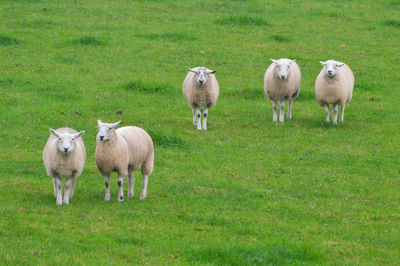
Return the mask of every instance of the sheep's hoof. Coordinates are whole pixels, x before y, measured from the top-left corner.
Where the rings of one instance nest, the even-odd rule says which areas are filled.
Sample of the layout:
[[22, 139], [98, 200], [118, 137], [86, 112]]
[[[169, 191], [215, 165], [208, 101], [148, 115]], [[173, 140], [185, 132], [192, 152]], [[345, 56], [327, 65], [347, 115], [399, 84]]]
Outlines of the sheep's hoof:
[[146, 197], [146, 195], [141, 195], [140, 200], [143, 201]]
[[132, 193], [128, 193], [128, 198], [130, 198], [134, 197], [134, 194]]
[[63, 203], [64, 204], [69, 204], [69, 201], [64, 200]]
[[201, 131], [202, 130], [201, 127], [197, 127], [197, 130]]
[[110, 197], [111, 199], [110, 195], [106, 195], [105, 197], [105, 201], [110, 201]]
[[62, 205], [62, 201], [56, 201], [57, 206], [58, 205]]
[[119, 202], [123, 202], [124, 198], [123, 196], [119, 196], [118, 200]]

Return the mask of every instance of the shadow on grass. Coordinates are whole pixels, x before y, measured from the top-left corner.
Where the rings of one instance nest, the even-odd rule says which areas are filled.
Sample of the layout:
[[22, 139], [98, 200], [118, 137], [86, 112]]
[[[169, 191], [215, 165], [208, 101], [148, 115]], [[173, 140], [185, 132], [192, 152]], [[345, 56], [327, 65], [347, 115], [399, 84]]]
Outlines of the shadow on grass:
[[225, 18], [220, 18], [215, 21], [218, 24], [222, 25], [241, 26], [266, 26], [270, 25], [268, 22], [261, 18], [254, 17], [242, 15], [238, 16], [232, 16]]
[[274, 34], [276, 35], [272, 35], [271, 38], [271, 39], [276, 41], [279, 42], [283, 43], [287, 43], [292, 41], [292, 39], [286, 36], [278, 34]]
[[155, 146], [169, 147], [172, 148], [184, 148], [188, 145], [187, 141], [180, 137], [174, 134], [168, 134], [158, 130], [150, 128], [146, 129], [146, 130], [151, 137]]
[[6, 35], [0, 34], [0, 46], [8, 46], [15, 45], [19, 44], [19, 41], [17, 39]]
[[400, 20], [388, 19], [390, 20], [385, 20], [383, 23], [383, 25], [389, 26], [393, 27], [400, 28]]
[[122, 84], [122, 88], [127, 90], [134, 91], [144, 92], [149, 93], [168, 94], [172, 94], [176, 93], [172, 86], [164, 84], [160, 84], [144, 82], [140, 80], [136, 80], [123, 85]]
[[94, 37], [88, 36], [83, 36], [81, 37], [76, 39], [71, 42], [74, 44], [90, 46], [98, 46], [103, 44], [102, 42]]
[[284, 242], [282, 243], [276, 243], [261, 247], [214, 247], [192, 251], [188, 256], [187, 260], [193, 263], [208, 263], [220, 265], [263, 265], [270, 264], [283, 265], [292, 263], [297, 264], [316, 262], [320, 262], [322, 259], [322, 255], [314, 248], [312, 246], [299, 243], [297, 244]]
[[176, 42], [179, 41], [193, 41], [198, 39], [195, 37], [186, 33], [180, 33], [176, 32], [174, 33], [156, 33], [144, 34], [140, 34], [136, 35], [137, 37], [152, 40], [163, 40]]

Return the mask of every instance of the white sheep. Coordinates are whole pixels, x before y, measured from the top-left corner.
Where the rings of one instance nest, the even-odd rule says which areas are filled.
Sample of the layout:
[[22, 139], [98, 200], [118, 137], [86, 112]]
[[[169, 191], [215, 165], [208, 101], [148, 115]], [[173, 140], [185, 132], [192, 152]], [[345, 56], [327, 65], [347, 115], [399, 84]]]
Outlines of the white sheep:
[[[86, 131], [77, 132], [76, 130], [69, 128], [60, 128], [56, 130], [50, 129], [51, 133], [49, 137], [43, 152], [43, 160], [47, 175], [53, 178], [54, 191], [54, 195], [56, 198], [56, 204], [61, 205], [62, 203], [69, 204], [69, 200], [73, 197], [76, 180], [81, 174], [86, 161], [86, 152], [84, 143], [81, 137]], [[64, 187], [64, 197], [62, 200], [62, 182], [61, 177], [65, 177], [66, 181]]]
[[98, 119], [98, 125], [97, 144], [95, 154], [95, 159], [98, 170], [105, 179], [105, 202], [110, 200], [110, 173], [115, 171], [118, 175], [118, 185], [119, 189], [118, 200], [120, 202], [124, 201], [123, 186], [123, 177], [128, 176], [128, 198], [134, 197], [134, 170], [141, 168], [143, 179], [143, 188], [140, 200], [144, 200], [147, 194], [148, 176], [152, 173], [154, 164], [154, 152], [153, 141], [146, 131], [138, 127], [128, 126], [115, 129], [121, 121], [114, 123], [104, 123]]
[[300, 91], [301, 75], [300, 69], [295, 60], [287, 59], [283, 58], [277, 60], [271, 59], [272, 63], [267, 69], [264, 76], [264, 91], [268, 99], [270, 99], [273, 103], [273, 121], [276, 122], [278, 117], [277, 116], [277, 101], [281, 102], [280, 103], [280, 112], [279, 121], [284, 123], [284, 115], [285, 101], [288, 101], [288, 105], [287, 118], [290, 119], [293, 117], [291, 112], [293, 99], [294, 99], [298, 96]]
[[317, 77], [315, 83], [315, 94], [319, 105], [325, 107], [326, 117], [326, 121], [329, 122], [329, 104], [332, 104], [332, 117], [333, 123], [337, 124], [338, 105], [341, 105], [341, 111], [340, 122], [343, 122], [345, 106], [352, 98], [354, 82], [354, 75], [350, 68], [344, 63], [332, 60], [329, 60], [325, 62], [320, 61], [323, 68]]
[[[207, 130], [207, 123], [208, 109], [215, 106], [219, 95], [219, 87], [218, 83], [214, 74], [217, 71], [202, 67], [196, 67], [189, 70], [188, 74], [187, 74], [183, 83], [183, 94], [187, 102], [192, 109], [193, 117], [193, 125], [196, 126], [198, 130]], [[200, 108], [204, 106], [203, 115], [203, 122], [201, 126], [201, 113]]]

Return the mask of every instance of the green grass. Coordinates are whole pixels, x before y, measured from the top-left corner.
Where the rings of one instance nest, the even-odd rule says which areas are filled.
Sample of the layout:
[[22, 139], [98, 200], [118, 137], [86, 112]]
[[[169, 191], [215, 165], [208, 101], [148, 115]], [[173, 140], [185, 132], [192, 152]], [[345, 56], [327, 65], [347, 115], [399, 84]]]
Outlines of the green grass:
[[[400, 38], [398, 20], [400, 16], [399, 1], [260, 1], [160, 1], [86, 1], [19, 0], [1, 2], [0, 14], [0, 264], [48, 265], [61, 264], [109, 265], [132, 264], [208, 264], [213, 265], [320, 264], [400, 264], [400, 151], [399, 48]], [[111, 202], [104, 202], [104, 181], [97, 171], [94, 160], [97, 119], [108, 122], [122, 120], [122, 125], [136, 125], [148, 130], [155, 143], [155, 169], [149, 180], [148, 198], [142, 202], [138, 200], [142, 183], [140, 171], [136, 173], [135, 197], [118, 204], [116, 175], [111, 178]], [[84, 172], [77, 182], [75, 195], [69, 206], [56, 206], [50, 178], [46, 176], [42, 161], [42, 152], [51, 128], [67, 126], [88, 132], [83, 136], [87, 151], [87, 162]], [[319, 61], [329, 59], [346, 62], [354, 71], [356, 82], [353, 99], [346, 109], [344, 124], [335, 125], [324, 123], [325, 114], [314, 99], [314, 81], [321, 68]], [[263, 75], [272, 58], [295, 58], [302, 71], [301, 95], [293, 104], [293, 121], [272, 124], [272, 106], [263, 93]], [[180, 91], [188, 67], [205, 66], [216, 70], [221, 90], [217, 106], [209, 111], [208, 130], [200, 133], [192, 126], [192, 114]]]

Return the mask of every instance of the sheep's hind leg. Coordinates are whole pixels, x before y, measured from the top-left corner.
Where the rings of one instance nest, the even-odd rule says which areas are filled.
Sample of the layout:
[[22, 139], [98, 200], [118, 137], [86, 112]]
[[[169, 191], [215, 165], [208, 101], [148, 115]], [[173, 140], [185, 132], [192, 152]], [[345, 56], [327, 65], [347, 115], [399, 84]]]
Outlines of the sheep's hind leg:
[[207, 130], [207, 123], [208, 109], [206, 106], [203, 112], [203, 117], [202, 128], [203, 130]]
[[277, 105], [276, 101], [273, 101], [273, 122], [277, 122]]
[[57, 192], [58, 194], [57, 190], [57, 186], [55, 178], [53, 178], [54, 193], [54, 197], [57, 198]]
[[118, 177], [118, 184], [119, 190], [118, 197], [118, 201], [121, 202], [124, 200], [123, 189], [123, 177], [124, 176], [120, 175]]
[[329, 119], [329, 104], [325, 104], [324, 106], [325, 108], [326, 118], [326, 122], [327, 122], [331, 121]]
[[105, 201], [109, 201], [111, 197], [110, 194], [110, 175], [106, 175], [104, 176], [105, 182]]
[[67, 178], [65, 183], [64, 186], [64, 193], [63, 204], [69, 204], [70, 194], [72, 186], [72, 178]]
[[130, 198], [134, 196], [134, 174], [133, 172], [129, 172], [128, 175], [128, 198]]
[[284, 122], [284, 115], [285, 101], [280, 101], [280, 109], [279, 120], [280, 122]]
[[334, 124], [337, 124], [337, 120], [338, 106], [337, 104], [333, 104], [332, 107], [333, 110], [331, 111], [333, 112], [332, 119]]
[[344, 115], [345, 105], [344, 103], [341, 107], [341, 111], [340, 122], [342, 122], [343, 124], [344, 120]]
[[70, 194], [69, 198], [71, 199], [73, 197], [74, 193], [75, 186], [76, 182], [76, 178], [75, 176], [72, 180], [72, 182]]
[[196, 113], [196, 109], [194, 108], [192, 108], [193, 118], [193, 125], [196, 126], [197, 124]]
[[144, 174], [143, 175], [143, 187], [142, 192], [140, 198], [140, 200], [144, 200], [146, 198], [147, 194], [148, 179], [148, 175]]
[[288, 101], [288, 105], [287, 118], [290, 119], [292, 118], [292, 111], [291, 113], [292, 109], [292, 104], [293, 100], [291, 99], [289, 100]]
[[197, 120], [197, 130], [201, 130], [201, 112], [199, 107], [196, 107], [196, 111], [195, 109]]
[[60, 177], [56, 177], [58, 178], [54, 178], [57, 188], [56, 204], [58, 205], [62, 205], [62, 182]]

